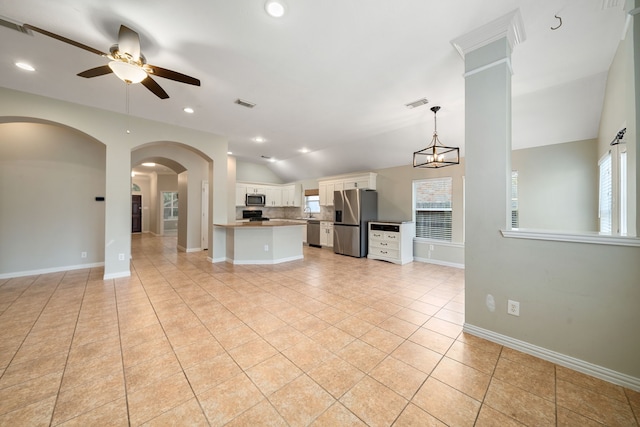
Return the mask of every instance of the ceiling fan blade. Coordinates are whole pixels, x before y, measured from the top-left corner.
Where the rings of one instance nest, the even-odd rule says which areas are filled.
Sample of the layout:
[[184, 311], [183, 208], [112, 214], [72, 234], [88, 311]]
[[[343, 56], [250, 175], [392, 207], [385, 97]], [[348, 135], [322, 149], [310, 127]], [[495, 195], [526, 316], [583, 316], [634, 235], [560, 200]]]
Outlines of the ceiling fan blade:
[[145, 67], [149, 69], [153, 75], [192, 85], [200, 86], [200, 80], [190, 76], [170, 70], [159, 67], [152, 65], [147, 64]]
[[169, 98], [169, 95], [162, 89], [158, 83], [149, 76], [148, 77], [144, 79], [141, 83], [148, 89], [161, 99], [165, 99]]
[[113, 72], [112, 71], [108, 64], [87, 70], [77, 74], [77, 75], [81, 77], [90, 78], [108, 74]]
[[140, 42], [138, 33], [122, 24], [120, 27], [118, 38], [118, 51], [121, 53], [126, 53], [130, 55], [134, 61], [138, 61], [140, 58]]
[[23, 27], [30, 30], [34, 31], [63, 42], [74, 46], [90, 52], [102, 56], [106, 56], [107, 54], [91, 47], [67, 38], [50, 32], [46, 30], [33, 26], [29, 24], [24, 24]]

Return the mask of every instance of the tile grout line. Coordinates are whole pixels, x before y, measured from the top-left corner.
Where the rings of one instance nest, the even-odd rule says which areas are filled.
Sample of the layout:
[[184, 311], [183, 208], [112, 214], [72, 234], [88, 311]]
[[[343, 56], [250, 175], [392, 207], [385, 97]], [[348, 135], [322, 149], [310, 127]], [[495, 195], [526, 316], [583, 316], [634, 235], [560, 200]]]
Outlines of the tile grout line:
[[[77, 330], [80, 315], [84, 301], [84, 297], [86, 294], [88, 278], [85, 282], [81, 301], [77, 313], [75, 324], [72, 335], [72, 339], [70, 340], [64, 367], [60, 379], [60, 383], [55, 398], [53, 406], [49, 423], [50, 426], [53, 426], [53, 422], [56, 408], [58, 403], [59, 398], [61, 393], [62, 385], [71, 354], [71, 350], [73, 346], [74, 337]], [[62, 282], [64, 278], [68, 272], [65, 272], [51, 297], [53, 296]], [[46, 307], [46, 304], [43, 308], [43, 312]]]

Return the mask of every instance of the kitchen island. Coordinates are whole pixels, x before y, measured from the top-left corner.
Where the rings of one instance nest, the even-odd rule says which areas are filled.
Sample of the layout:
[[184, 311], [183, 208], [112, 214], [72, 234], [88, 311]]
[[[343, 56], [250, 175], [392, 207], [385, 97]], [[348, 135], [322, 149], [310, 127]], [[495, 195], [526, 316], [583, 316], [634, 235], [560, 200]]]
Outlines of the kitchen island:
[[235, 264], [276, 264], [296, 260], [303, 258], [302, 228], [306, 225], [302, 223], [279, 221], [254, 221], [252, 222], [236, 222], [228, 224], [214, 224], [215, 227], [220, 227], [226, 229], [226, 261]]

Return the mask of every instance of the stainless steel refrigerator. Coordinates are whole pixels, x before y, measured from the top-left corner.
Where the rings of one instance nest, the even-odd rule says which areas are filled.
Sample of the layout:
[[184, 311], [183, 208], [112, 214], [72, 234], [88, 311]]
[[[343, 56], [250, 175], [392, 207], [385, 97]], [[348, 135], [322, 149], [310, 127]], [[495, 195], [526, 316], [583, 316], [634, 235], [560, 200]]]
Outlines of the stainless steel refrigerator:
[[368, 248], [368, 221], [377, 220], [377, 192], [373, 190], [355, 189], [334, 191], [334, 206], [335, 214], [334, 223], [333, 246], [335, 253], [358, 257], [366, 257]]

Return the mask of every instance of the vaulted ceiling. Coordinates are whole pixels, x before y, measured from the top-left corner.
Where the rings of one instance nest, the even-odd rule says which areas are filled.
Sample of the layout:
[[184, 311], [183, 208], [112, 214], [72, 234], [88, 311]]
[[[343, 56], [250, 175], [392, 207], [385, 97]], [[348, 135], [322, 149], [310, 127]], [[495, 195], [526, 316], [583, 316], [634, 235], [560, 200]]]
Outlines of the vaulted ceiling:
[[[0, 3], [0, 19], [20, 25], [27, 23], [106, 52], [117, 40], [121, 23], [139, 32], [142, 51], [149, 63], [200, 78], [200, 88], [156, 77], [171, 98], [160, 100], [141, 85], [131, 85], [127, 107], [125, 84], [113, 75], [84, 79], [75, 74], [107, 63], [106, 59], [38, 33], [24, 33], [0, 25], [0, 86], [123, 113], [223, 135], [229, 140], [229, 148], [239, 160], [267, 164], [284, 182], [358, 171], [410, 164], [412, 152], [425, 147], [431, 139], [434, 118], [429, 108], [439, 104], [438, 129], [442, 143], [464, 147], [464, 63], [450, 41], [517, 8], [522, 14], [526, 38], [513, 52], [513, 145], [515, 149], [597, 137], [607, 72], [623, 33], [626, 17], [621, 0], [454, 0], [447, 1], [325, 0], [320, 1], [286, 0], [286, 15], [276, 19], [265, 13], [264, 0], [190, 0], [174, 1], [88, 0], [23, 0]], [[28, 73], [13, 66], [16, 61], [30, 62], [37, 71]], [[426, 106], [409, 109], [404, 105], [423, 97], [430, 101]], [[257, 104], [252, 109], [234, 103], [238, 98]], [[182, 111], [187, 105], [196, 111], [191, 115]], [[270, 163], [261, 156], [274, 158]]]

